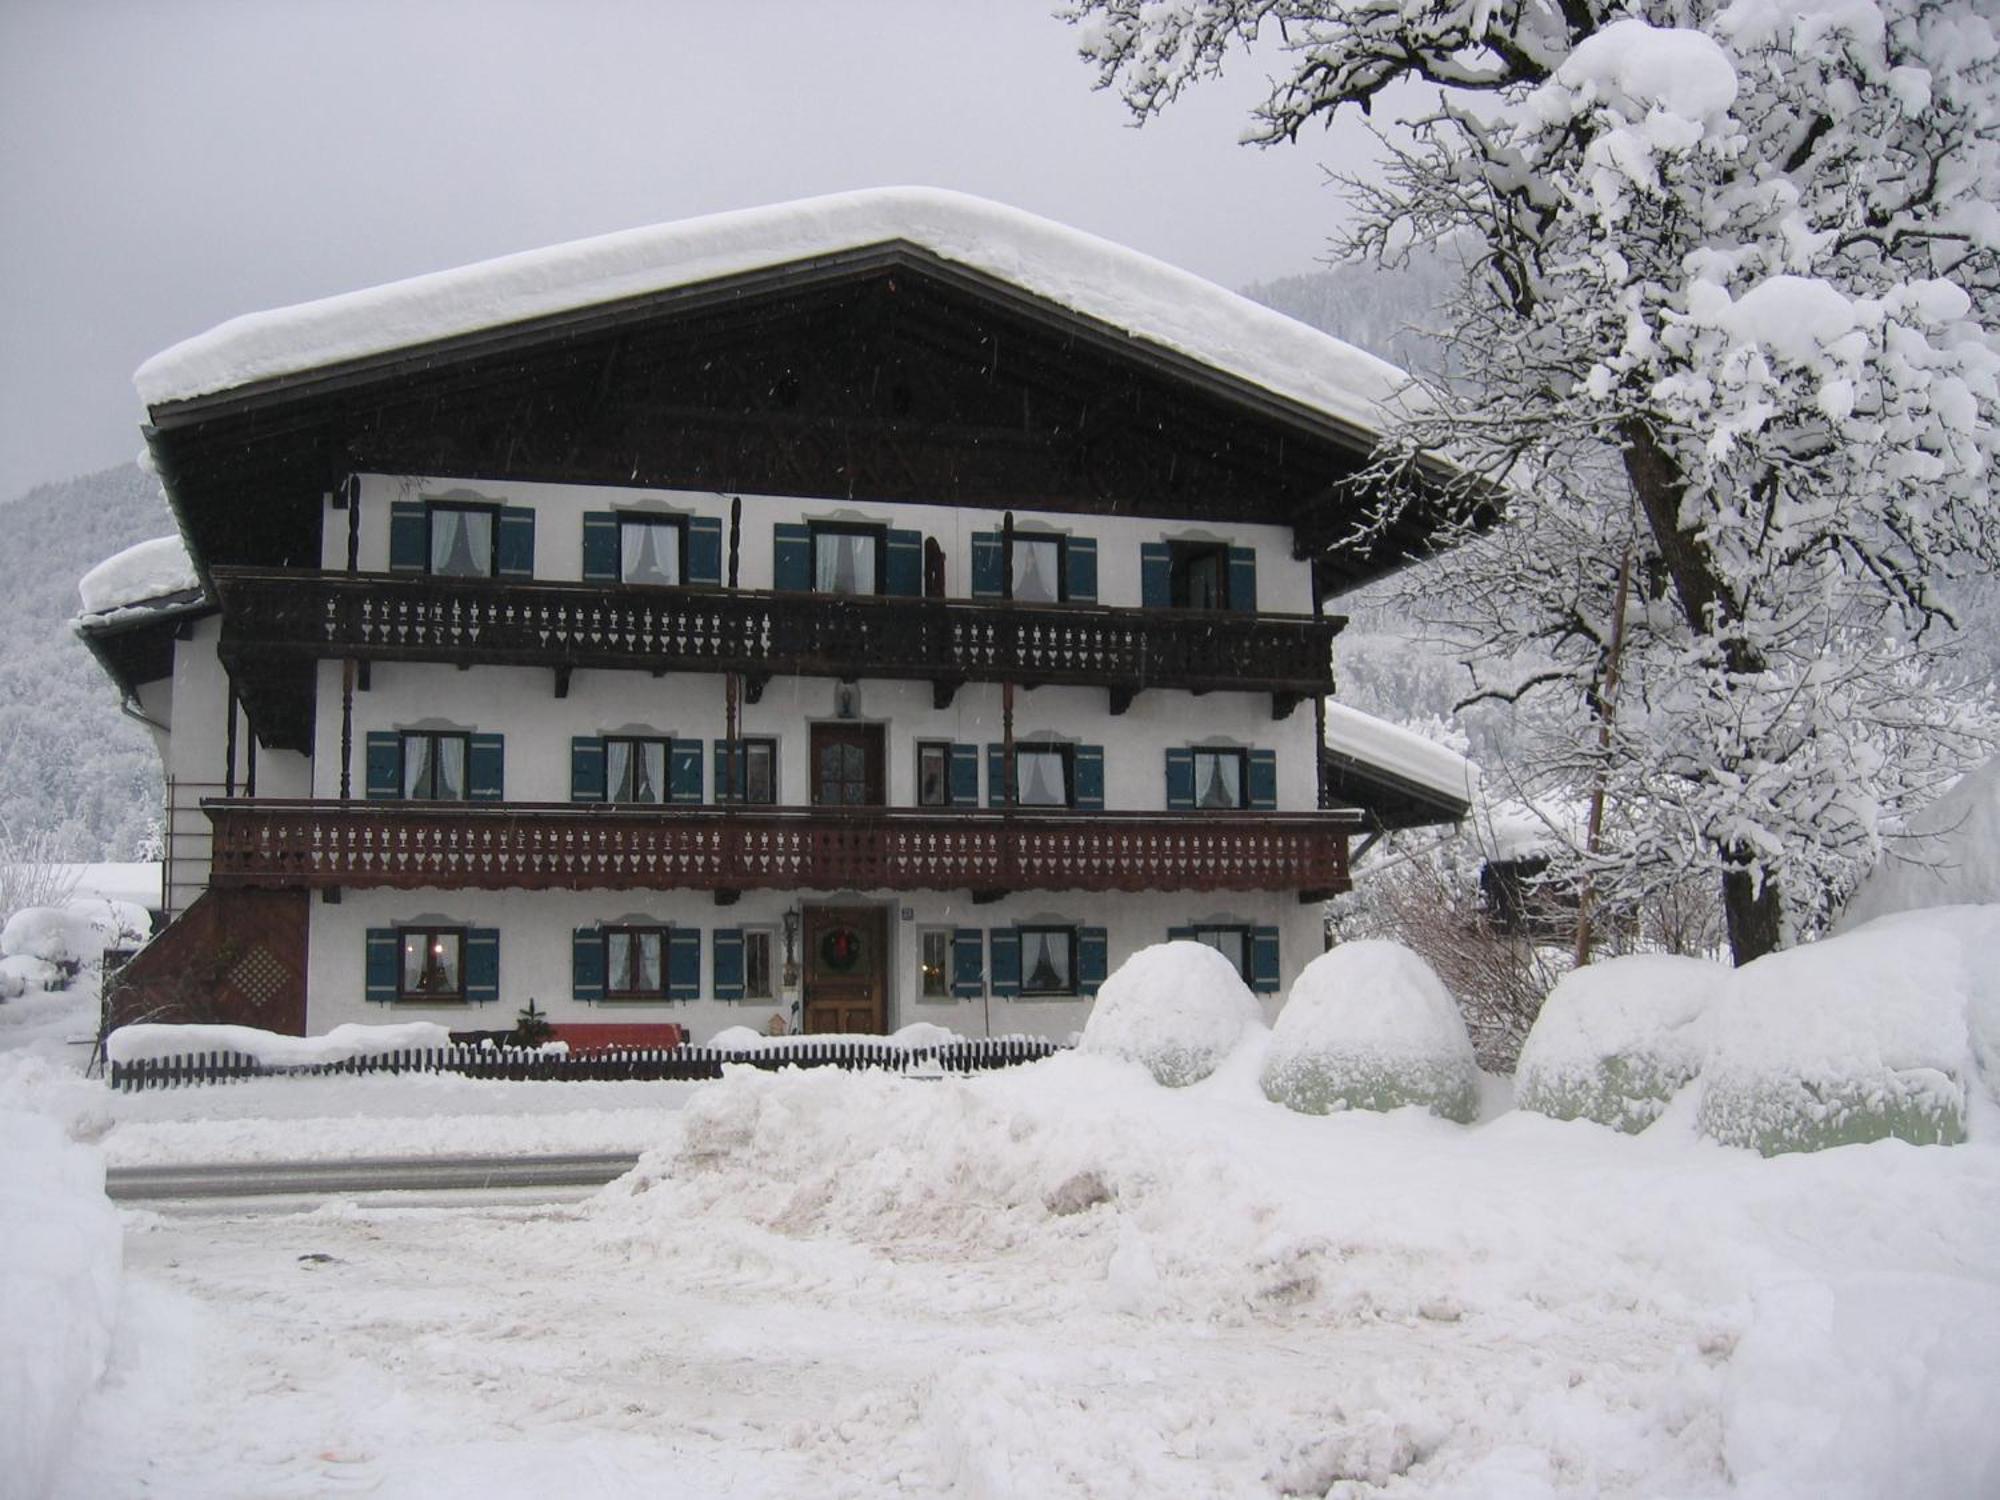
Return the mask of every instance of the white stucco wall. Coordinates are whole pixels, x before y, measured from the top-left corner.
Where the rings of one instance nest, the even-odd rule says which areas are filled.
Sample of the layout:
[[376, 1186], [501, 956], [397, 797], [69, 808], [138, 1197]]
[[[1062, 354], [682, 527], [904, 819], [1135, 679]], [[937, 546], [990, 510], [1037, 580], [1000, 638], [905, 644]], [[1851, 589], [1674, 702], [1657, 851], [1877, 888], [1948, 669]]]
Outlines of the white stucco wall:
[[[697, 892], [347, 891], [337, 905], [314, 900], [311, 919], [308, 1032], [319, 1033], [343, 1023], [433, 1020], [456, 1029], [506, 1029], [531, 996], [555, 1023], [676, 1022], [702, 1042], [726, 1026], [747, 1025], [762, 1031], [774, 1012], [795, 1026], [797, 1017], [783, 1000], [714, 1001], [711, 934], [715, 927], [767, 927], [775, 932], [774, 966], [782, 961], [782, 914], [809, 904], [880, 905], [889, 912], [888, 1029], [928, 1020], [970, 1035], [1030, 1034], [1061, 1039], [1081, 1029], [1091, 1002], [981, 997], [969, 1000], [927, 1001], [919, 998], [920, 933], [927, 928], [992, 928], [1043, 922], [1106, 927], [1110, 969], [1179, 925], [1218, 923], [1279, 927], [1280, 989], [1263, 999], [1268, 1018], [1274, 1018], [1285, 992], [1302, 967], [1323, 950], [1319, 908], [1301, 906], [1294, 897], [1190, 893], [1104, 894], [1029, 892], [990, 904], [974, 904], [966, 893], [748, 893], [728, 908]], [[487, 1005], [378, 1004], [365, 999], [365, 950], [367, 929], [428, 923], [500, 929], [500, 1000]], [[577, 927], [626, 921], [698, 927], [702, 935], [702, 999], [697, 1001], [580, 1003], [572, 998], [572, 933]]]

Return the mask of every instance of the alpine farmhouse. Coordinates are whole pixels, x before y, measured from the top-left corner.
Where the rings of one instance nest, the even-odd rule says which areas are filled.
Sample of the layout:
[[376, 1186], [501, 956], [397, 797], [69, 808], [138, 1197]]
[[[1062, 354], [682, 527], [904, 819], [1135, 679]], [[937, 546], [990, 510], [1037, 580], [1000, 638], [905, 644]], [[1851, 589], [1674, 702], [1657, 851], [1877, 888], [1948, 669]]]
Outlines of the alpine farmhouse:
[[193, 566], [192, 585], [85, 618], [79, 629], [158, 740], [169, 777], [167, 928], [129, 964], [118, 997], [123, 1018], [225, 1020], [311, 1035], [351, 1021], [422, 1019], [503, 1028], [532, 997], [569, 1040], [657, 1039], [670, 1022], [701, 1038], [732, 1024], [875, 1033], [929, 1020], [971, 1034], [1073, 1033], [1107, 972], [1138, 948], [1178, 935], [1219, 947], [1270, 1004], [1323, 945], [1319, 902], [1347, 886], [1349, 841], [1376, 826], [1462, 814], [1462, 789], [1324, 746], [1337, 620], [1323, 601], [1409, 558], [1425, 541], [1422, 505], [1365, 556], [1343, 550], [1361, 504], [1351, 492], [1402, 378], [1373, 357], [1143, 255], [985, 201], [931, 190], [877, 190], [633, 231], [232, 321], [142, 366], [147, 444]]

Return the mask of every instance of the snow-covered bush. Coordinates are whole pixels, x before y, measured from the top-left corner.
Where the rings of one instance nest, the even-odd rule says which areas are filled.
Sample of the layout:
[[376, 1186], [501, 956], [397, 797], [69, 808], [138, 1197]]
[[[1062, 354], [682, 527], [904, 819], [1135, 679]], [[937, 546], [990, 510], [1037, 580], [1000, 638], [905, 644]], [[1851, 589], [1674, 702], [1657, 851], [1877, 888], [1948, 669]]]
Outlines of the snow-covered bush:
[[1312, 961], [1294, 983], [1274, 1029], [1262, 1079], [1269, 1099], [1301, 1113], [1322, 1114], [1345, 1109], [1387, 1110], [1419, 1104], [1448, 1119], [1469, 1123], [1477, 1113], [1477, 1067], [1462, 1017], [1449, 992], [1426, 963], [1407, 948], [1384, 940], [1346, 943]]
[[1652, 1124], [1675, 1094], [1699, 1073], [1706, 1044], [1705, 1017], [1715, 993], [1731, 971], [1718, 964], [1692, 958], [1647, 953], [1604, 960], [1567, 974], [1548, 997], [1522, 1051], [1516, 1074], [1516, 1101], [1519, 1107], [1561, 1119], [1583, 1118], [1634, 1134]]
[[1992, 1093], [2000, 1070], [2000, 906], [1963, 906], [1888, 916], [1845, 934], [1769, 956], [1732, 972], [1717, 998], [1696, 1123], [1703, 1133], [1726, 1144], [1752, 1147], [1768, 1155], [1897, 1137], [1920, 1145], [1963, 1140], [1968, 1089], [1983, 1084]]
[[20, 1111], [0, 1111], [0, 1329], [0, 1471], [13, 1494], [42, 1495], [57, 1457], [63, 1453], [81, 1401], [102, 1372], [108, 1352], [122, 1272], [122, 1231], [115, 1211], [103, 1192], [103, 1165], [97, 1151], [71, 1143], [53, 1121]]
[[45, 985], [54, 989], [76, 975], [84, 964], [95, 962], [106, 948], [142, 940], [150, 926], [144, 910], [128, 903], [104, 900], [73, 901], [63, 905], [30, 907], [14, 912], [0, 929], [0, 954], [9, 959], [30, 959], [53, 966], [58, 976]]
[[1119, 1057], [1143, 1064], [1162, 1085], [1185, 1086], [1208, 1076], [1239, 1043], [1249, 1029], [1262, 1026], [1262, 1010], [1231, 962], [1216, 950], [1195, 942], [1176, 941], [1143, 948], [1126, 960], [1102, 985], [1078, 1045], [1083, 1052]]

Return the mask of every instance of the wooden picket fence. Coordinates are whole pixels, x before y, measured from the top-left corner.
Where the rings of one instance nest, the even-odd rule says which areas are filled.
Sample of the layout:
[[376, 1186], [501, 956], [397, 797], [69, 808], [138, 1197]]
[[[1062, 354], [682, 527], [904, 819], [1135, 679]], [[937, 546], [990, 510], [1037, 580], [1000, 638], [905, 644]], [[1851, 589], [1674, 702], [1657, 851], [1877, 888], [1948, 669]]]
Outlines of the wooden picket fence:
[[829, 1067], [896, 1071], [903, 1074], [970, 1073], [1010, 1067], [1047, 1058], [1065, 1049], [1064, 1044], [1031, 1037], [966, 1038], [934, 1046], [906, 1048], [875, 1041], [801, 1041], [752, 1052], [688, 1046], [672, 1048], [618, 1048], [568, 1053], [490, 1046], [456, 1045], [441, 1048], [403, 1049], [332, 1062], [275, 1065], [235, 1051], [211, 1051], [110, 1063], [107, 1072], [111, 1088], [123, 1092], [213, 1084], [253, 1078], [359, 1076], [410, 1073], [454, 1073], [466, 1077], [515, 1081], [697, 1081], [721, 1078], [725, 1066], [747, 1066], [768, 1070]]

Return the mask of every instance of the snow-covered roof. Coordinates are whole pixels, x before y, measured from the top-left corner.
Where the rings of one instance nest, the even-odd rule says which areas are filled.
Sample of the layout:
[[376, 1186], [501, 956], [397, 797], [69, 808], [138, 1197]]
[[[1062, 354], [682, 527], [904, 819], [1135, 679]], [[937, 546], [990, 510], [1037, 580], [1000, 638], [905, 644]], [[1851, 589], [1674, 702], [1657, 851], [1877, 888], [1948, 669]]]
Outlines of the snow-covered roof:
[[1019, 210], [961, 193], [925, 188], [886, 188], [838, 194], [631, 230], [505, 257], [286, 308], [240, 316], [154, 356], [134, 374], [140, 396], [151, 407], [522, 322], [826, 255], [902, 242], [1232, 375], [1367, 432], [1378, 431], [1407, 376], [1379, 358], [1149, 256]]
[[1326, 747], [1363, 765], [1468, 805], [1472, 801], [1478, 771], [1467, 758], [1421, 735], [1330, 699], [1326, 704]]
[[84, 616], [99, 620], [122, 611], [181, 596], [199, 590], [200, 583], [181, 537], [175, 534], [136, 544], [91, 568], [78, 583]]

